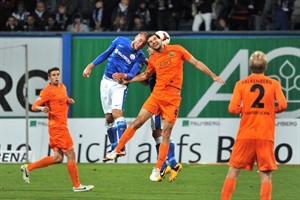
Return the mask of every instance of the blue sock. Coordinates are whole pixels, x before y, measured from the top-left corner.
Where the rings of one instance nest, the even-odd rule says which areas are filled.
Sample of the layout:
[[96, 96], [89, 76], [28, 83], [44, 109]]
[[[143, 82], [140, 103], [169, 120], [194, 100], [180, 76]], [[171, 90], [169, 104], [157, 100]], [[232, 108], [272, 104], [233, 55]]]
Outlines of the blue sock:
[[[118, 142], [119, 140], [125, 131], [127, 127], [127, 125], [125, 121], [121, 121], [117, 122], [118, 137]], [[125, 150], [125, 146], [124, 148], [121, 150]]]
[[110, 141], [111, 146], [111, 150], [114, 150], [118, 143], [117, 132], [117, 127], [110, 127], [107, 129], [107, 133]]
[[168, 161], [170, 165], [171, 168], [175, 167], [177, 163], [176, 159], [175, 158], [175, 145], [173, 141], [172, 140], [171, 138], [168, 154]]

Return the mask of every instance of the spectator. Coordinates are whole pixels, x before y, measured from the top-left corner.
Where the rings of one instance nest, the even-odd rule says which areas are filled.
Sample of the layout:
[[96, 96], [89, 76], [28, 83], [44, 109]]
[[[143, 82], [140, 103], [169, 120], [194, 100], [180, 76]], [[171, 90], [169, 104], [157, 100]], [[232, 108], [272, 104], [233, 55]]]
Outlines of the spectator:
[[276, 12], [273, 24], [272, 30], [290, 30], [291, 28], [291, 22], [289, 18], [289, 10], [286, 6], [285, 3], [282, 3], [281, 6], [281, 8]]
[[213, 0], [195, 0], [195, 1], [192, 5], [192, 11], [194, 18], [193, 24], [192, 27], [192, 31], [199, 31], [200, 28], [202, 23], [204, 22], [205, 24], [205, 31], [211, 31], [212, 13], [212, 6]]
[[17, 21], [14, 16], [9, 16], [5, 27], [4, 30], [5, 31], [19, 31], [21, 30], [20, 26], [19, 26]]
[[14, 10], [16, 5], [16, 1], [14, 0], [1, 0], [0, 3], [0, 30], [3, 30], [6, 25], [6, 20], [7, 20], [10, 15], [11, 17], [11, 15]]
[[225, 19], [221, 17], [221, 19], [220, 17], [217, 21], [216, 28], [216, 30], [221, 31], [229, 31], [229, 29], [227, 25], [227, 23]]
[[134, 19], [134, 25], [132, 30], [135, 31], [144, 31], [146, 30], [146, 26], [144, 24], [142, 19], [138, 16], [137, 15]]
[[36, 24], [41, 31], [45, 30], [45, 28], [47, 21], [48, 18], [50, 13], [46, 10], [46, 7], [44, 2], [43, 1], [39, 1], [36, 3], [36, 7], [34, 13], [35, 18], [36, 22]]
[[233, 7], [230, 19], [230, 30], [249, 30], [249, 17], [248, 4], [248, 0], [237, 0]]
[[250, 26], [249, 29], [251, 30], [255, 30], [257, 31], [262, 30], [262, 18], [261, 18], [265, 5], [265, 0], [251, 0], [249, 5], [248, 6], [249, 12], [250, 10], [249, 25]]
[[36, 31], [40, 31], [39, 27], [36, 25], [35, 16], [30, 14], [29, 16], [28, 14], [25, 24], [23, 26], [23, 31], [30, 32]]
[[30, 13], [26, 10], [25, 5], [23, 1], [19, 1], [17, 5], [17, 9], [12, 13], [12, 16], [17, 20], [19, 25], [23, 25], [24, 24], [27, 17]]
[[157, 26], [157, 30], [166, 30], [164, 31], [176, 30], [176, 23], [174, 19], [176, 17], [176, 13], [174, 9], [175, 1], [173, 0], [157, 0], [157, 9], [156, 16]]
[[48, 20], [47, 18], [47, 23], [45, 27], [45, 31], [63, 31], [58, 27], [55, 17], [55, 15], [49, 15]]
[[102, 31], [102, 26], [101, 28], [103, 16], [103, 0], [96, 0], [95, 2], [95, 6], [93, 11], [92, 14], [92, 19], [91, 26], [94, 30], [95, 31], [100, 32], [98, 31]]
[[68, 24], [69, 26], [70, 21], [70, 17], [67, 15], [66, 10], [67, 9], [65, 4], [60, 4], [58, 7], [57, 12], [55, 14], [55, 19], [57, 23], [58, 28], [62, 31], [66, 31]]
[[112, 27], [111, 30], [114, 31], [118, 32], [125, 31], [127, 30], [126, 25], [126, 19], [125, 15], [122, 15], [118, 16], [116, 20], [115, 21], [115, 22]]
[[71, 32], [89, 32], [89, 27], [85, 24], [82, 22], [82, 18], [80, 14], [75, 14], [73, 19], [73, 23], [72, 24], [68, 26], [67, 30]]
[[[129, 25], [128, 23], [129, 21], [129, 14], [128, 10], [129, 4], [129, 0], [121, 0], [117, 7], [115, 8], [114, 8], [112, 16], [112, 22], [114, 27], [119, 25], [116, 24], [118, 24], [122, 26], [121, 30], [122, 29], [127, 30]], [[122, 24], [124, 22], [127, 24]], [[121, 25], [120, 23], [121, 20]]]
[[141, 30], [145, 30], [145, 29], [149, 30], [150, 29], [149, 25], [150, 26], [151, 19], [150, 12], [145, 1], [141, 1], [135, 13], [134, 24], [136, 25], [134, 25], [136, 28], [137, 23], [141, 22], [141, 25], [137, 25], [139, 26], [143, 26], [143, 29]]

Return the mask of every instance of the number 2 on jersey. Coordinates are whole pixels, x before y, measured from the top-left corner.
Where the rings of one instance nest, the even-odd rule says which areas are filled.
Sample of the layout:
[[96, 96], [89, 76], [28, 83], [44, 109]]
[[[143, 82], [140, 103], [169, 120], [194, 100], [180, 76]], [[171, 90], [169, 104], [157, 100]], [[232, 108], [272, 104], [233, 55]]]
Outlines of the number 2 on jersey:
[[264, 92], [264, 87], [262, 85], [258, 84], [254, 84], [251, 88], [250, 90], [251, 92], [255, 92], [256, 89], [260, 90], [259, 91], [258, 97], [255, 100], [251, 106], [253, 108], [264, 108], [264, 103], [260, 102], [264, 95], [265, 91]]

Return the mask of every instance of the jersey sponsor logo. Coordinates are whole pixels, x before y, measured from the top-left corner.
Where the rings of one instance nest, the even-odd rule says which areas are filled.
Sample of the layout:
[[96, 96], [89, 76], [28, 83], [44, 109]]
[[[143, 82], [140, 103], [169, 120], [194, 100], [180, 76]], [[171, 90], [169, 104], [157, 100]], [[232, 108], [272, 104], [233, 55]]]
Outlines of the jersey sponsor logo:
[[167, 66], [171, 64], [172, 63], [171, 58], [169, 58], [163, 61], [158, 64], [159, 68], [162, 68]]
[[115, 49], [115, 53], [117, 54], [124, 59], [127, 63], [128, 64], [130, 65], [131, 63], [130, 59], [125, 56], [122, 52], [117, 49]]

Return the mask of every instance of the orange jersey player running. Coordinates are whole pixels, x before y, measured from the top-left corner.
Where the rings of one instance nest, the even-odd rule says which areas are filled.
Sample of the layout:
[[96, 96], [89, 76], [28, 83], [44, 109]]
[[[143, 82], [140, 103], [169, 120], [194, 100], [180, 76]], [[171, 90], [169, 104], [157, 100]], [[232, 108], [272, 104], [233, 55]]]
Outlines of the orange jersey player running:
[[48, 77], [50, 82], [41, 92], [38, 98], [32, 106], [32, 110], [37, 111], [41, 111], [48, 114], [48, 128], [50, 140], [49, 145], [52, 149], [54, 153], [54, 156], [48, 156], [41, 159], [35, 162], [29, 164], [25, 164], [21, 166], [21, 171], [23, 176], [23, 180], [27, 183], [29, 183], [29, 178], [30, 172], [38, 168], [42, 168], [54, 164], [63, 162], [64, 154], [67, 158], [67, 168], [72, 181], [73, 187], [73, 192], [80, 192], [89, 191], [95, 187], [92, 185], [82, 185], [80, 184], [78, 172], [73, 145], [73, 141], [67, 126], [67, 120], [69, 104], [76, 103], [73, 99], [68, 97], [67, 90], [64, 84], [60, 82], [60, 71], [58, 67], [53, 67], [48, 70]]
[[260, 174], [261, 183], [260, 196], [261, 200], [271, 200], [272, 185], [271, 172], [278, 169], [277, 168], [274, 151], [275, 113], [279, 113], [283, 111], [287, 108], [287, 103], [280, 84], [277, 80], [272, 79], [264, 75], [268, 63], [265, 54], [260, 51], [256, 51], [250, 56], [249, 65], [252, 74], [236, 83], [229, 106], [229, 112], [233, 114], [241, 114], [241, 118], [240, 125], [229, 163], [229, 170], [222, 189], [221, 198], [223, 200], [227, 200], [231, 199], [232, 194], [235, 188], [236, 182], [241, 169], [252, 170], [255, 162], [257, 163]]
[[[118, 154], [124, 146], [133, 136], [137, 129], [141, 127], [152, 115], [161, 114], [163, 120], [162, 139], [159, 149], [159, 153], [156, 165], [150, 176], [151, 181], [157, 182], [162, 180], [160, 173], [163, 164], [166, 159], [170, 142], [171, 132], [177, 118], [181, 100], [181, 91], [183, 79], [183, 64], [185, 60], [192, 64], [198, 69], [211, 77], [215, 81], [221, 84], [225, 84], [221, 78], [217, 76], [203, 63], [195, 58], [183, 47], [179, 45], [163, 45], [160, 37], [156, 34], [152, 34], [147, 37], [148, 46], [152, 48], [154, 52], [149, 58], [147, 70], [134, 78], [129, 82], [138, 82], [148, 80], [156, 71], [156, 83], [153, 91], [142, 107], [137, 117], [133, 122], [126, 130], [115, 150], [107, 155], [111, 159], [115, 159], [118, 155]], [[123, 76], [116, 72], [113, 77], [118, 80]]]

